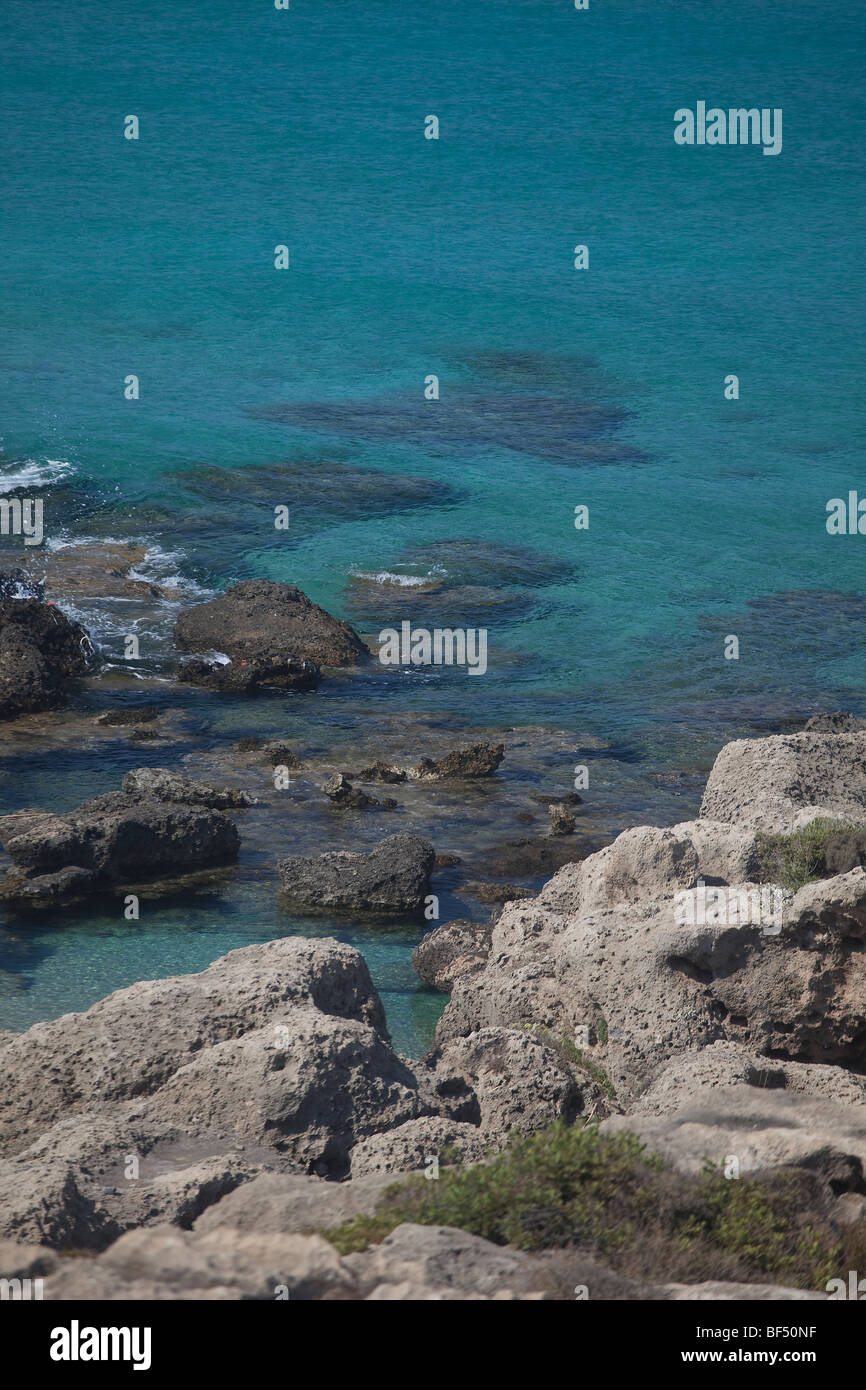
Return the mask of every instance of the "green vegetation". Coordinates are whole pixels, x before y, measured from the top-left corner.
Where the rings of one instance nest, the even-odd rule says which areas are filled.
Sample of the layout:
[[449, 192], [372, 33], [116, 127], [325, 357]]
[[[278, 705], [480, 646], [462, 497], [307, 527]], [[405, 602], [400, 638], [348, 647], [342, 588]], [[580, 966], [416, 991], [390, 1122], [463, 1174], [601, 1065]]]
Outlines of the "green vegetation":
[[[560, 1121], [531, 1137], [515, 1137], [507, 1150], [474, 1167], [441, 1169], [437, 1181], [415, 1176], [387, 1189], [374, 1216], [360, 1216], [322, 1233], [344, 1255], [379, 1242], [402, 1222], [450, 1226], [528, 1251], [572, 1249], [598, 1255], [623, 1274], [656, 1282], [710, 1279], [779, 1282], [798, 1287], [821, 1288], [857, 1252], [849, 1243], [843, 1247], [822, 1215], [823, 1198], [815, 1175], [791, 1168], [730, 1181], [709, 1163], [702, 1174], [690, 1177], [672, 1171], [631, 1134], [600, 1135], [595, 1125], [570, 1127]], [[866, 1240], [866, 1227], [857, 1233], [858, 1250]]]
[[756, 838], [760, 867], [760, 881], [776, 883], [794, 892], [809, 882], [815, 881], [825, 875], [824, 858], [828, 841], [862, 836], [864, 830], [848, 823], [820, 817], [789, 834], [773, 834], [759, 833]]
[[[575, 1043], [566, 1035], [558, 1035], [538, 1025], [525, 1024], [525, 1031], [531, 1031], [536, 1038], [554, 1051], [566, 1066], [576, 1068], [585, 1072], [610, 1100], [616, 1100], [615, 1089], [604, 1068]], [[607, 1024], [601, 1019], [605, 1034], [604, 1041], [607, 1041]], [[596, 1035], [601, 1043], [601, 1026], [596, 1028]]]

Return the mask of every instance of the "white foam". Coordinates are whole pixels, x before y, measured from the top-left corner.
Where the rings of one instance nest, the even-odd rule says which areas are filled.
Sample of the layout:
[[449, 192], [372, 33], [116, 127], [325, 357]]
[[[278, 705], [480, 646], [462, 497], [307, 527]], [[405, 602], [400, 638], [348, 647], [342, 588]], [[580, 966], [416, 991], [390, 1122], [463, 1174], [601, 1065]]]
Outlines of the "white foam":
[[403, 574], [385, 570], [374, 573], [358, 571], [352, 571], [353, 577], [366, 582], [410, 588], [429, 586], [440, 582], [444, 574], [443, 570], [437, 568], [422, 576]]
[[74, 465], [68, 461], [47, 459], [43, 460], [27, 459], [13, 465], [11, 472], [0, 469], [0, 494], [31, 489], [37, 490], [67, 479], [74, 471]]

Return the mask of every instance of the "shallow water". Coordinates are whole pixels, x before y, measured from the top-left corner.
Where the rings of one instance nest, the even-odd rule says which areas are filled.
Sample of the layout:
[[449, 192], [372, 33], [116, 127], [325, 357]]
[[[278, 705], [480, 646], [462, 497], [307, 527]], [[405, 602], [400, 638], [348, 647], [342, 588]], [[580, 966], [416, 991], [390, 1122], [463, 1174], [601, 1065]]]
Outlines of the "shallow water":
[[[183, 709], [179, 743], [133, 745], [120, 737], [51, 748], [25, 738], [0, 780], [3, 810], [30, 803], [67, 810], [138, 763], [204, 756], [255, 728], [305, 741], [324, 767], [366, 743], [386, 754], [396, 718], [442, 720], [453, 747], [467, 725], [542, 730], [526, 767], [512, 750], [486, 799], [480, 841], [493, 845], [544, 827], [517, 823], [527, 789], [567, 791], [584, 745], [603, 739], [612, 752], [591, 759], [586, 843], [639, 819], [658, 823], [695, 813], [702, 778], [724, 740], [790, 726], [818, 708], [864, 709], [862, 537], [827, 536], [825, 505], [861, 482], [863, 90], [838, 52], [863, 52], [864, 16], [837, 0], [819, 11], [756, 0], [738, 17], [695, 0], [609, 0], [585, 13], [535, 0], [444, 0], [432, 9], [348, 0], [281, 13], [264, 4], [219, 0], [180, 12], [169, 0], [124, 9], [82, 0], [50, 23], [25, 0], [7, 0], [8, 78], [0, 125], [8, 155], [1, 488], [44, 497], [48, 545], [76, 538], [142, 538], [150, 554], [141, 572], [174, 592], [162, 603], [76, 598], [72, 605], [117, 666], [130, 627], [143, 639], [126, 699], [151, 699], [150, 678], [170, 674], [170, 628], [179, 605], [241, 577], [284, 579], [370, 634], [401, 620], [489, 628], [489, 670], [482, 679], [447, 670], [347, 674], [307, 697], [268, 697], [254, 706], [163, 685], [157, 700]], [[84, 1005], [128, 979], [199, 967], [230, 946], [309, 926], [280, 913], [264, 861], [246, 865], [219, 893], [156, 907], [132, 930], [94, 912], [48, 928], [11, 922], [0, 931], [0, 1028]], [[784, 152], [772, 159], [751, 148], [683, 150], [672, 143], [673, 110], [701, 98], [784, 108]], [[363, 945], [403, 1050], [418, 1051], [441, 1000], [418, 991], [407, 957], [418, 932], [330, 924]], [[475, 852], [476, 801], [447, 796], [394, 813], [387, 828], [425, 827], [439, 849]], [[312, 780], [294, 836], [312, 848], [371, 840], [385, 821], [329, 822]], [[125, 696], [109, 681], [82, 698], [82, 708]], [[141, 115], [141, 140], [121, 139], [126, 112]], [[273, 247], [290, 244], [292, 270], [273, 270]], [[422, 139], [426, 112], [439, 112], [441, 140]], [[575, 243], [590, 244], [590, 271], [572, 269]], [[740, 375], [740, 401], [722, 399], [726, 373]], [[123, 378], [138, 374], [142, 398], [124, 401]], [[288, 534], [272, 526], [278, 504], [292, 509]], [[590, 506], [590, 530], [574, 530], [575, 505]], [[739, 635], [740, 660], [723, 659], [726, 635]], [[423, 400], [428, 374], [440, 377], [440, 400]], [[359, 579], [392, 573], [425, 586]], [[458, 895], [453, 911], [480, 911]]]

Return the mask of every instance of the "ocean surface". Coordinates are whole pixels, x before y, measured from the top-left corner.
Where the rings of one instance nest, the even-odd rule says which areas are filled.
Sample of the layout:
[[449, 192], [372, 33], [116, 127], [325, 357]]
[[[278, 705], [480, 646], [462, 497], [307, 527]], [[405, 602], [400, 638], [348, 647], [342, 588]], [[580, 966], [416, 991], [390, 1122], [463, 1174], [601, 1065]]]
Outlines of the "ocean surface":
[[[0, 338], [0, 489], [44, 500], [46, 546], [133, 538], [148, 550], [140, 572], [171, 592], [140, 624], [141, 658], [123, 659], [129, 612], [91, 599], [82, 614], [107, 663], [104, 677], [76, 700], [81, 713], [144, 697], [179, 715], [178, 743], [166, 748], [76, 738], [4, 741], [0, 806], [69, 809], [142, 762], [197, 765], [245, 733], [287, 734], [342, 768], [358, 746], [426, 755], [429, 741], [472, 729], [533, 730], [526, 762], [507, 758], [484, 806], [450, 795], [401, 807], [386, 829], [425, 828], [440, 850], [471, 852], [476, 821], [486, 846], [514, 837], [514, 797], [531, 786], [568, 791], [574, 765], [595, 749], [584, 809], [601, 841], [625, 824], [693, 816], [707, 769], [724, 741], [790, 727], [817, 709], [866, 710], [864, 537], [827, 534], [826, 502], [862, 487], [866, 10], [835, 0], [815, 6], [778, 0], [594, 0], [584, 13], [565, 0], [366, 0], [169, 2], [7, 0], [3, 8], [3, 332]], [[401, 1051], [418, 1054], [444, 1001], [419, 987], [408, 957], [425, 926], [300, 920], [278, 906], [272, 865], [280, 851], [369, 844], [386, 832], [383, 820], [328, 818], [306, 785], [278, 834], [253, 812], [248, 855], [225, 884], [149, 903], [137, 924], [94, 906], [0, 923], [0, 1029], [74, 1010], [133, 980], [202, 968], [229, 948], [295, 931], [339, 934], [364, 949]], [[290, 582], [367, 635], [398, 622], [488, 629], [488, 673], [430, 669], [344, 676], [310, 695], [239, 702], [170, 684], [170, 627], [179, 605], [253, 576]], [[698, 103], [784, 110], [784, 148], [676, 146], [673, 112]], [[455, 883], [443, 889], [443, 915], [486, 915]], [[289, 531], [274, 530], [275, 506], [290, 507]], [[122, 136], [127, 115], [139, 116], [139, 140]], [[576, 245], [589, 246], [589, 269], [574, 269]], [[423, 138], [427, 116], [439, 116], [440, 139]], [[290, 269], [274, 269], [276, 246], [289, 247]], [[739, 400], [724, 399], [727, 375], [739, 376]], [[139, 377], [140, 399], [124, 399], [127, 376]], [[727, 636], [739, 637], [739, 659], [724, 659]], [[424, 399], [429, 376], [439, 377], [439, 400]], [[589, 507], [589, 529], [573, 525], [579, 505]]]

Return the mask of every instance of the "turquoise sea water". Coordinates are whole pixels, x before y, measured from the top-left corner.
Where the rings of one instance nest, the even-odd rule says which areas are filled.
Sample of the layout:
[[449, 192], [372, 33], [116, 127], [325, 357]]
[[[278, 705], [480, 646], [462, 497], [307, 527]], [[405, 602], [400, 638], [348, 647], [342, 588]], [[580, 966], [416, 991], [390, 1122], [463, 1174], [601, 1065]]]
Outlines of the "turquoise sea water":
[[[635, 817], [664, 820], [668, 807], [630, 769], [706, 768], [721, 742], [829, 707], [864, 708], [862, 538], [826, 534], [825, 503], [863, 484], [862, 455], [864, 12], [839, 2], [596, 0], [582, 13], [565, 0], [449, 0], [419, 7], [386, 0], [294, 0], [286, 13], [261, 0], [40, 3], [6, 0], [1, 130], [5, 161], [0, 487], [44, 496], [49, 543], [92, 536], [146, 539], [155, 572], [207, 590], [254, 575], [289, 581], [366, 632], [407, 617], [489, 629], [490, 668], [483, 680], [435, 671], [340, 683], [302, 702], [267, 703], [268, 716], [319, 741], [396, 711], [592, 734], [626, 750], [608, 796]], [[0, 1028], [80, 1007], [130, 979], [202, 967], [230, 946], [309, 926], [279, 916], [270, 883], [243, 876], [224, 892], [159, 908], [135, 934], [90, 909], [41, 927], [12, 921], [0, 935]], [[0, 786], [3, 810], [33, 803], [66, 810], [151, 755], [68, 748], [43, 759], [21, 756]], [[418, 1050], [441, 1001], [418, 990], [407, 960], [417, 927], [389, 933], [336, 925], [366, 950], [401, 1047]], [[755, 147], [681, 148], [673, 142], [674, 110], [697, 103], [784, 109], [784, 150], [772, 159]], [[249, 714], [196, 694], [189, 748], [235, 734]], [[353, 574], [445, 578], [445, 590], [413, 609], [386, 584], [359, 585]], [[168, 619], [145, 642], [138, 675], [165, 674]], [[108, 606], [89, 624], [109, 657], [119, 657], [122, 627]], [[292, 508], [290, 532], [273, 531], [274, 505]], [[725, 635], [739, 635], [740, 660], [723, 660]], [[740, 376], [740, 400], [723, 399], [726, 374]], [[574, 530], [575, 505], [590, 506], [590, 530]], [[290, 247], [291, 269], [274, 270], [274, 246]], [[140, 140], [122, 138], [127, 114], [140, 116]], [[440, 401], [423, 400], [428, 374], [441, 378]], [[589, 270], [573, 269], [576, 244], [590, 246]], [[123, 399], [127, 374], [141, 378], [140, 400]], [[439, 115], [440, 140], [423, 139], [426, 115]]]

